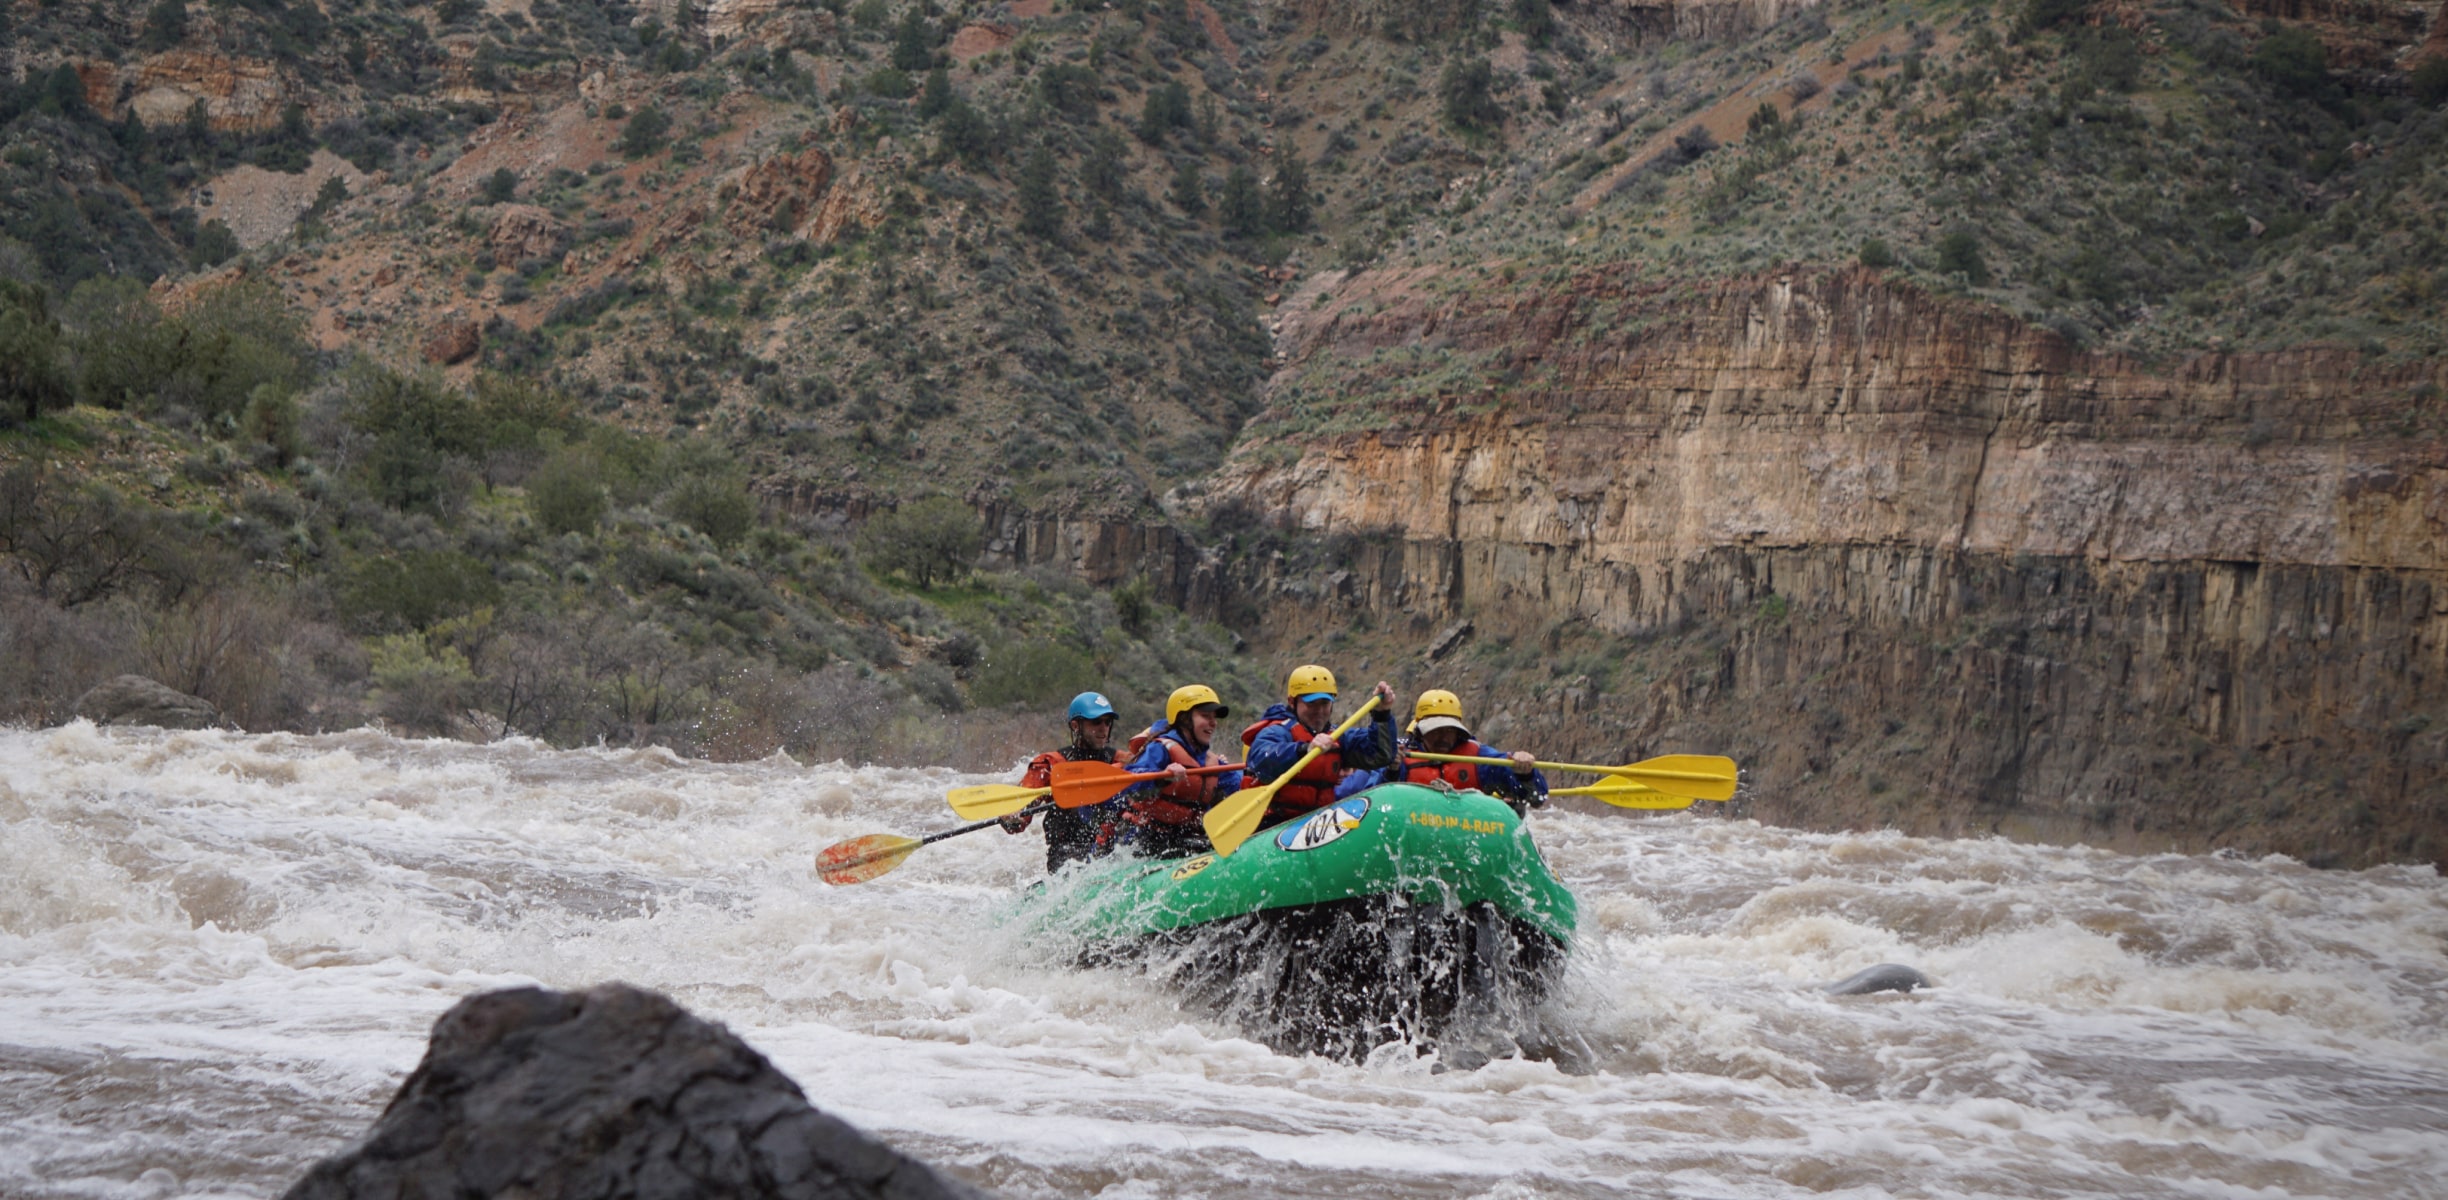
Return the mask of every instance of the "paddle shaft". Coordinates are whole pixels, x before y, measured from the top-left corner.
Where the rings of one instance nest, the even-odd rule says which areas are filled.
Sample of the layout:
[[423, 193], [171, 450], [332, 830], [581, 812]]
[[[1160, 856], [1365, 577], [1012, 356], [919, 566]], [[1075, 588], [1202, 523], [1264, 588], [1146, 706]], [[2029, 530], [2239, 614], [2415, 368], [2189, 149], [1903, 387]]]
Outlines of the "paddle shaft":
[[1041, 801], [1015, 813], [988, 819], [925, 836], [917, 839], [918, 845], [922, 846], [1003, 823], [1015, 816], [1032, 816], [1052, 809], [1054, 805], [1049, 801]]

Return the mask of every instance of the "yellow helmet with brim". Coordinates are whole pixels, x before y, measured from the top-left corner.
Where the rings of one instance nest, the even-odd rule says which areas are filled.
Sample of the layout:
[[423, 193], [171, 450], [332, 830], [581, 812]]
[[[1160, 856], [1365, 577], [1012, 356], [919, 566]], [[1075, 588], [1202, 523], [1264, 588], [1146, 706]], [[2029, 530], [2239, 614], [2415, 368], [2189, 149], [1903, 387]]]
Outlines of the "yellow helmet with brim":
[[1196, 684], [1179, 687], [1169, 696], [1166, 707], [1167, 724], [1177, 724], [1183, 715], [1201, 705], [1213, 705], [1216, 709], [1218, 719], [1229, 716], [1229, 709], [1223, 705], [1216, 691], [1208, 685]]
[[1286, 693], [1288, 698], [1305, 701], [1335, 698], [1339, 691], [1335, 677], [1329, 670], [1320, 665], [1310, 664], [1298, 667], [1292, 671], [1288, 679]]

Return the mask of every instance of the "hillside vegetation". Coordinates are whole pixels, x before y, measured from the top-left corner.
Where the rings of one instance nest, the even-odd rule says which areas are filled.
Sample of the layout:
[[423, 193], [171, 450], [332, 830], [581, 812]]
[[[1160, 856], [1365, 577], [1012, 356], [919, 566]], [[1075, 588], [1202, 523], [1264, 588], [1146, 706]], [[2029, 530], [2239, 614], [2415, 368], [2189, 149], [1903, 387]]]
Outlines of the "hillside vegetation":
[[[1418, 345], [1278, 372], [1267, 327], [1290, 297], [1331, 306], [1336, 271], [1373, 268], [1433, 293], [1536, 293], [1601, 268], [1675, 281], [1854, 263], [2043, 322], [2076, 342], [2149, 354], [2338, 341], [2377, 356], [2437, 356], [2448, 333], [2448, 59], [2423, 57], [2421, 6], [2312, 7], [2309, 22], [2218, 3], [1884, 2], [1643, 10], [1541, 1], [1258, 5], [1250, 2], [673, 4], [20, 2], [0, 8], [0, 387], [6, 388], [7, 715], [52, 720], [99, 674], [135, 668], [208, 696], [248, 726], [330, 727], [373, 714], [411, 729], [516, 730], [565, 742], [649, 738], [719, 753], [1000, 754], [1019, 744], [988, 716], [1096, 682], [1145, 702], [1192, 674], [1262, 697], [1278, 664], [1234, 656], [1237, 637], [1149, 603], [1147, 582], [1106, 594], [1056, 576], [978, 575], [977, 507], [1161, 524], [1164, 498], [1231, 454], [1384, 423], [1399, 396], [1500, 400], [1514, 369]], [[1262, 609], [1240, 605], [1237, 633], [1259, 640]]]

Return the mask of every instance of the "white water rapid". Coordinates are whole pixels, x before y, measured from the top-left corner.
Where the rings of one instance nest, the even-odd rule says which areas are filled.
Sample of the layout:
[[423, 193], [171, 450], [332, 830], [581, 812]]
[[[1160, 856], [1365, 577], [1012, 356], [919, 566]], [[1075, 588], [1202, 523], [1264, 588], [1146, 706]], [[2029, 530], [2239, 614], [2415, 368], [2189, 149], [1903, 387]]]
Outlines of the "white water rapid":
[[[855, 834], [946, 828], [951, 772], [679, 761], [668, 754], [398, 740], [372, 731], [316, 737], [105, 730], [0, 730], [0, 1197], [270, 1196], [365, 1129], [420, 1056], [430, 1022], [460, 996], [505, 985], [634, 981], [727, 1024], [797, 1080], [818, 1106], [1009, 1197], [1951, 1197], [2438, 1197], [2448, 1191], [2448, 886], [2427, 867], [2322, 873], [2294, 863], [1788, 831], [1696, 815], [1538, 813], [1536, 836], [1583, 906], [1582, 939], [1552, 1017], [1594, 1048], [1594, 1072], [1513, 1059], [1453, 1072], [1398, 1046], [1360, 1065], [1279, 1056], [1133, 975], [1043, 963], [997, 928], [996, 916], [1042, 864], [1042, 841], [992, 830], [931, 846], [882, 880], [831, 890], [810, 875], [812, 851]], [[1916, 994], [1831, 998], [1813, 987], [1882, 961], [1918, 966], [1942, 986]]]

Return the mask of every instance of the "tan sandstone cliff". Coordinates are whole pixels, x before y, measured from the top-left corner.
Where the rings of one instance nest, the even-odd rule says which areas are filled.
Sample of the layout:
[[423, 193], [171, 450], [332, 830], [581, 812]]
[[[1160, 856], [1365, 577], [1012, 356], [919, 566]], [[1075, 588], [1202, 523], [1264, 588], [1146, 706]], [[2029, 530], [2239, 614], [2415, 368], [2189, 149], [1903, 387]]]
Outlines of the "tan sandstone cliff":
[[[2006, 315], [1846, 272], [1779, 274], [1701, 286], [1595, 274], [1543, 289], [1437, 290], [1395, 273], [1323, 281], [1285, 305], [1276, 409], [1258, 419], [1239, 456], [1193, 505], [1338, 538], [1335, 560], [1309, 573], [1091, 523], [1005, 524], [1005, 550], [1114, 577], [1144, 571], [1191, 605], [1259, 604], [1285, 644], [1343, 646], [1346, 656], [1406, 654], [1465, 619], [1486, 651], [1400, 668], [1414, 690], [1432, 678], [1479, 696], [1491, 736], [1584, 756], [1718, 748], [1749, 766], [1746, 812], [1790, 823], [2025, 835], [2145, 847], [2284, 849], [2324, 864], [2448, 857], [2448, 367], [2319, 348], [2146, 363], [2088, 353]], [[1292, 386], [1337, 363], [1360, 365], [1380, 428], [1331, 436], [1303, 433]], [[1444, 390], [1385, 365], [1460, 359], [1498, 381]]]

